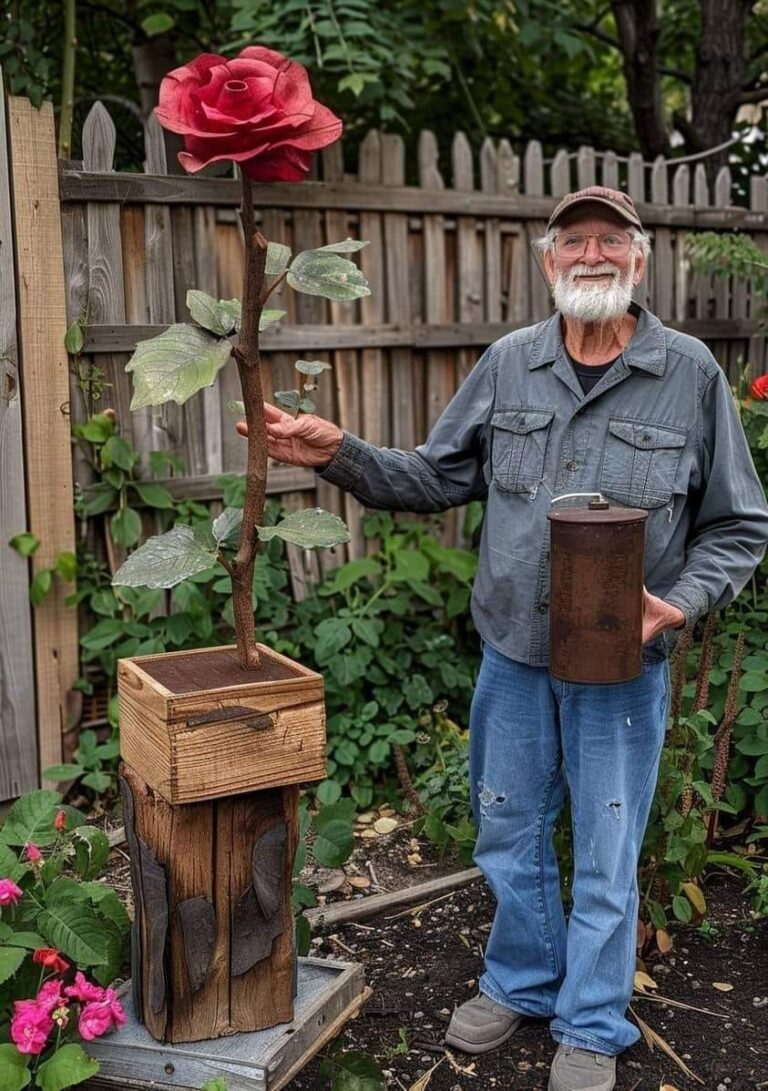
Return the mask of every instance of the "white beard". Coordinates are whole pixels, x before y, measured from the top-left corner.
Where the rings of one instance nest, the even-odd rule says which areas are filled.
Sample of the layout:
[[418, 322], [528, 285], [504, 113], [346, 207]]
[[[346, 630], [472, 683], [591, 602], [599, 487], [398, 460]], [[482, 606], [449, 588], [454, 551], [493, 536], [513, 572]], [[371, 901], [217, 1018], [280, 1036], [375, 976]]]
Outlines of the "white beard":
[[[587, 322], [600, 322], [620, 319], [627, 311], [632, 300], [634, 264], [634, 257], [623, 274], [613, 263], [605, 261], [598, 266], [578, 264], [566, 271], [559, 272], [551, 288], [556, 307], [564, 317]], [[576, 276], [604, 273], [611, 275], [614, 279], [607, 285], [603, 284], [575, 283]]]

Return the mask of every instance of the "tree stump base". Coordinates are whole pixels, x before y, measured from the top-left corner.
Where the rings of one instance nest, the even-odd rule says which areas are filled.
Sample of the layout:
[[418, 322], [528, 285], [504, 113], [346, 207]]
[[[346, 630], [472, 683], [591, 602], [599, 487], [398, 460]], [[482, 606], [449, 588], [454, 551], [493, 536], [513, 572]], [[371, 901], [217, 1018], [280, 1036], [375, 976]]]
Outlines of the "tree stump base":
[[134, 1012], [154, 1038], [170, 1043], [192, 1042], [267, 1028], [293, 1019], [296, 961], [291, 896], [292, 869], [298, 838], [298, 787], [289, 786], [173, 806], [125, 762], [121, 767], [126, 836], [130, 850], [135, 912], [132, 940], [132, 983]]

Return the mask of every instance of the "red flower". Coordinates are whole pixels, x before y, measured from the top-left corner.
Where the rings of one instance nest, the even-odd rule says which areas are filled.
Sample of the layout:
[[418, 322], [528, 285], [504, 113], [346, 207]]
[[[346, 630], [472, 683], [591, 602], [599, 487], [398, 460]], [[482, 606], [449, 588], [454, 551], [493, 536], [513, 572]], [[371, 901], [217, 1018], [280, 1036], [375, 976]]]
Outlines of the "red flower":
[[35, 950], [32, 957], [33, 961], [50, 969], [56, 973], [64, 973], [69, 967], [68, 963], [61, 957], [56, 949], [51, 948], [49, 949], [41, 948]]
[[245, 48], [234, 60], [213, 54], [203, 54], [167, 75], [161, 83], [156, 114], [163, 127], [184, 136], [185, 151], [179, 153], [179, 162], [191, 174], [211, 163], [226, 160], [238, 162], [247, 176], [259, 182], [301, 181], [310, 169], [312, 153], [338, 140], [343, 124], [329, 109], [313, 99], [306, 69], [275, 51], [259, 46]]
[[752, 398], [758, 400], [768, 400], [768, 374], [759, 376], [751, 385], [750, 392]]
[[25, 846], [25, 853], [29, 861], [33, 863], [36, 863], [42, 860], [42, 854], [39, 849], [35, 844], [28, 842]]
[[65, 810], [59, 810], [54, 821], [54, 826], [57, 831], [61, 831], [65, 830], [67, 817]]

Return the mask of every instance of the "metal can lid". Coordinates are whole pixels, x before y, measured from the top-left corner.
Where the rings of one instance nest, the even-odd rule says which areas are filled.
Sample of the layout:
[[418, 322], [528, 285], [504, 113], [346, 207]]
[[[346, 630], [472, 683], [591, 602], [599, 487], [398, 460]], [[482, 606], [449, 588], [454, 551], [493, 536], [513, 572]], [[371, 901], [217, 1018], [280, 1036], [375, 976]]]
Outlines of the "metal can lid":
[[554, 523], [581, 524], [620, 524], [641, 523], [646, 521], [648, 517], [648, 511], [644, 509], [598, 505], [594, 509], [591, 504], [587, 507], [576, 507], [550, 511], [547, 518]]

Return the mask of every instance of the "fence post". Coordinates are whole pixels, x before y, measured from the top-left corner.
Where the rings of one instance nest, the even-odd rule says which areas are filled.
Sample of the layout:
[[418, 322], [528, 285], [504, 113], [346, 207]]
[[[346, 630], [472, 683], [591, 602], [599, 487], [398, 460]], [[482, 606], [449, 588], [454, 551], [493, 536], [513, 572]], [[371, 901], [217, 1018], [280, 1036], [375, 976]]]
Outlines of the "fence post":
[[[12, 97], [9, 101], [12, 207], [17, 245], [17, 279], [28, 503], [28, 528], [41, 542], [33, 560], [33, 572], [54, 566], [58, 553], [75, 550], [69, 411], [69, 365], [65, 348], [66, 310], [56, 148], [52, 105], [46, 102], [38, 112], [27, 99]], [[78, 645], [77, 610], [63, 602], [72, 588], [57, 578], [35, 612], [34, 637], [40, 770], [61, 761], [63, 733], [69, 729], [70, 690], [78, 674]]]
[[14, 798], [38, 785], [32, 629], [28, 593], [28, 562], [7, 544], [11, 538], [27, 529], [21, 395], [18, 364], [19, 360], [14, 273], [14, 253], [4, 92], [0, 71], [0, 459], [4, 485], [0, 493], [0, 675], [3, 679], [0, 717], [0, 801]]

